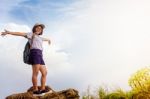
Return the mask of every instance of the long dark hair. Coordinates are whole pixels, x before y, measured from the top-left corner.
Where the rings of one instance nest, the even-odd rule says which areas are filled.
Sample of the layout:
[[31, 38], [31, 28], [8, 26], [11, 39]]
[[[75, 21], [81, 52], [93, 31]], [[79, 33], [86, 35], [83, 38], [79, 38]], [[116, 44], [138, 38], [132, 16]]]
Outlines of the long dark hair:
[[42, 30], [40, 34], [38, 35], [42, 35], [43, 33], [43, 28], [44, 29], [41, 25], [36, 25], [38, 26], [34, 26], [32, 29], [32, 32], [35, 33], [36, 32], [36, 28], [39, 26], [42, 28]]

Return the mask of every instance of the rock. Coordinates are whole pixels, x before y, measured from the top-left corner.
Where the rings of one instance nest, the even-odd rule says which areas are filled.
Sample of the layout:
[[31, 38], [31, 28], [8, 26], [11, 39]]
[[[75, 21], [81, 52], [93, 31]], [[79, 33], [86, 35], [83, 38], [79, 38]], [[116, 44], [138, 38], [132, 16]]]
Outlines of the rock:
[[32, 92], [33, 90], [33, 88], [32, 87], [27, 90], [27, 92], [14, 94], [6, 97], [6, 99], [79, 99], [79, 94], [77, 90], [73, 89], [70, 88], [70, 89], [60, 91], [56, 92], [57, 91], [52, 90], [53, 89], [48, 86], [46, 86], [46, 89], [51, 90], [53, 91], [51, 92], [53, 93], [48, 93], [43, 96], [33, 96]]

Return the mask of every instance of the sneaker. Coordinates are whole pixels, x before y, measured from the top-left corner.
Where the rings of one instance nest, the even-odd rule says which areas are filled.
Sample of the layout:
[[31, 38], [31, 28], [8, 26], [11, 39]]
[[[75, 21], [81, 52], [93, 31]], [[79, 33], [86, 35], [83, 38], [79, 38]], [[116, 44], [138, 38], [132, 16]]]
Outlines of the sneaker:
[[33, 96], [42, 96], [43, 95], [40, 90], [36, 90], [38, 91], [33, 91]]

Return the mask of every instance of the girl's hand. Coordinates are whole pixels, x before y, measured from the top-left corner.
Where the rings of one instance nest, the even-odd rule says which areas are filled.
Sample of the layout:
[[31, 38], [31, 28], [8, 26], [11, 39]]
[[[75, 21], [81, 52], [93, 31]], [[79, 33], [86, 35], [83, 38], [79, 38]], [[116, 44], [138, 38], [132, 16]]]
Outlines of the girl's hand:
[[1, 36], [5, 36], [5, 35], [9, 34], [9, 31], [7, 30], [3, 30], [6, 32], [1, 32]]
[[49, 46], [51, 43], [51, 41], [49, 39], [48, 42]]
[[1, 36], [3, 36], [3, 37], [9, 33], [5, 32], [1, 32]]

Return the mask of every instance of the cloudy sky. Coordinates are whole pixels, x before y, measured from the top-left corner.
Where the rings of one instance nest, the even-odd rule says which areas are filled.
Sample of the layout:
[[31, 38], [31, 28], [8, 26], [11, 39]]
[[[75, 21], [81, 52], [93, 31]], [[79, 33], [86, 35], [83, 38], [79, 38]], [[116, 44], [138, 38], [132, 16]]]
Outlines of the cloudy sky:
[[[44, 31], [43, 37], [50, 38], [52, 43], [50, 47], [45, 41], [44, 44], [44, 59], [48, 70], [47, 85], [51, 86], [54, 90], [58, 91], [63, 89], [72, 88], [79, 90], [81, 94], [86, 90], [88, 86], [97, 87], [101, 85], [114, 86], [120, 87], [126, 90], [131, 89], [128, 85], [128, 80], [131, 74], [142, 68], [150, 65], [150, 5], [150, 0], [12, 0], [1, 0], [0, 7], [1, 16], [0, 19], [0, 31], [7, 29], [11, 31], [31, 32], [32, 26], [36, 23], [42, 23], [46, 25], [46, 29]], [[0, 98], [3, 99], [4, 97], [13, 93], [22, 92], [26, 91], [32, 84], [31, 81], [31, 73], [32, 75], [31, 67], [23, 63], [22, 56], [23, 51], [25, 44], [27, 41], [25, 38], [8, 35], [4, 37], [0, 37], [0, 67], [1, 65], [0, 74], [1, 83], [0, 86]]]

